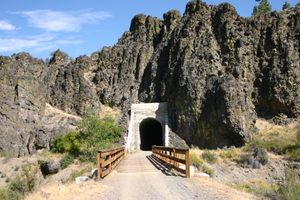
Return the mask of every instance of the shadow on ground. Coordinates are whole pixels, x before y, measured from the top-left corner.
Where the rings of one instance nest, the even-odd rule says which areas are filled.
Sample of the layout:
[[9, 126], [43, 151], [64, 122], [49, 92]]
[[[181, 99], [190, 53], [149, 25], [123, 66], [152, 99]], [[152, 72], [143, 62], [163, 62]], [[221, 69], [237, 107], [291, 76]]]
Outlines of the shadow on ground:
[[147, 155], [146, 158], [159, 170], [164, 174], [168, 176], [177, 176], [184, 177], [184, 176], [180, 174], [175, 172], [172, 168], [171, 166], [166, 166], [166, 164], [157, 158], [151, 155]]

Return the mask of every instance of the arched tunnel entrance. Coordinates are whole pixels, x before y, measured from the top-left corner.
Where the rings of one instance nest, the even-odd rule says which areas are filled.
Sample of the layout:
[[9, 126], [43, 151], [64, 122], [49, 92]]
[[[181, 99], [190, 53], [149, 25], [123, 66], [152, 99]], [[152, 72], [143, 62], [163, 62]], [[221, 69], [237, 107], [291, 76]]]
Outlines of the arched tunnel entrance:
[[161, 125], [159, 121], [158, 121], [153, 118], [148, 118], [146, 119], [145, 119], [141, 122], [139, 127], [141, 143], [140, 148], [142, 150], [151, 150], [153, 145], [163, 146], [163, 130]]

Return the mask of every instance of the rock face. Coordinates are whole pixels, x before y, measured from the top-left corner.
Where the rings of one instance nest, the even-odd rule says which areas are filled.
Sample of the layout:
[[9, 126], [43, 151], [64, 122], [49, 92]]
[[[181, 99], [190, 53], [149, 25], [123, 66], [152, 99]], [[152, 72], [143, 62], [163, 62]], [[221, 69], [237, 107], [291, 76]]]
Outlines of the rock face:
[[172, 129], [189, 144], [211, 148], [234, 145], [241, 145], [250, 138], [255, 129], [254, 123], [257, 116], [271, 118], [281, 113], [290, 118], [300, 116], [300, 42], [300, 8], [287, 9], [279, 13], [275, 12], [250, 18], [239, 17], [231, 4], [222, 4], [218, 6], [210, 6], [197, 0], [187, 3], [185, 12], [182, 17], [178, 11], [173, 10], [166, 13], [162, 20], [150, 16], [138, 15], [133, 18], [129, 31], [124, 33], [115, 46], [103, 48], [100, 52], [93, 53], [90, 57], [82, 56], [71, 61], [66, 54], [56, 51], [48, 64], [32, 58], [27, 54], [18, 54], [11, 57], [0, 57], [0, 86], [2, 90], [0, 101], [0, 147], [2, 151], [17, 151], [19, 155], [31, 151], [26, 147], [30, 137], [41, 138], [41, 132], [47, 139], [45, 143], [36, 141], [37, 147], [50, 145], [52, 136], [59, 133], [39, 128], [44, 124], [43, 117], [47, 103], [68, 113], [80, 115], [88, 108], [100, 109], [102, 104], [119, 107], [124, 111], [123, 122], [130, 108], [131, 103], [147, 102], [168, 102]]
[[48, 104], [46, 104], [47, 100], [47, 89], [43, 80], [47, 75], [45, 70], [47, 66], [40, 60], [32, 58], [29, 54], [22, 53], [11, 56], [13, 57], [0, 57], [0, 91], [0, 151], [8, 152], [16, 156], [21, 156], [42, 148], [49, 148], [50, 141], [57, 135], [71, 129], [78, 117], [62, 113], [57, 111]]

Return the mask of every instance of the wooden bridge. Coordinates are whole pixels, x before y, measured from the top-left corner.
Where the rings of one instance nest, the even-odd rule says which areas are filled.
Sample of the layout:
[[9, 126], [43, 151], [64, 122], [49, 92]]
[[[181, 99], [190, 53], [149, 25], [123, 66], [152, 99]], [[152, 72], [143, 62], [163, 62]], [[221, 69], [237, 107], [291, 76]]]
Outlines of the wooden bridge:
[[[158, 146], [152, 146], [152, 154], [146, 153], [132, 153], [126, 156], [125, 147], [121, 147], [99, 151], [97, 158], [98, 177], [103, 178], [107, 176], [113, 169], [117, 167], [120, 162], [126, 157], [129, 159], [125, 159], [124, 164], [118, 168], [125, 170], [138, 171], [150, 169], [149, 165], [151, 164], [158, 169], [166, 173], [167, 172], [171, 173], [175, 175], [184, 176], [188, 178], [190, 177], [190, 170], [189, 149], [182, 149], [170, 147]], [[127, 170], [125, 166], [130, 166]], [[138, 164], [143, 163], [143, 166]]]
[[98, 175], [99, 179], [98, 183], [101, 191], [90, 194], [90, 196], [87, 200], [97, 199], [106, 200], [113, 200], [117, 199], [122, 200], [155, 200], [159, 199], [170, 200], [202, 200], [228, 200], [257, 199], [246, 194], [234, 191], [231, 189], [212, 182], [208, 179], [196, 177], [190, 178], [189, 163], [189, 150], [169, 147], [157, 146], [153, 146], [151, 151], [140, 151], [133, 153], [126, 153], [124, 147], [98, 151]]

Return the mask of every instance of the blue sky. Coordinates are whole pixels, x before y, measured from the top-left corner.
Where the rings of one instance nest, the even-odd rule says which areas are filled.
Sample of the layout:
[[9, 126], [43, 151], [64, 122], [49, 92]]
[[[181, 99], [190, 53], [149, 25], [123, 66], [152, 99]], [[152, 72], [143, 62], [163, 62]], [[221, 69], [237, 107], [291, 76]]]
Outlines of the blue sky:
[[[183, 13], [188, 0], [88, 0], [9, 0], [2, 2], [0, 9], [0, 55], [10, 55], [17, 52], [26, 51], [36, 57], [43, 58], [50, 57], [51, 52], [59, 48], [73, 57], [86, 54], [88, 55], [100, 49], [104, 46], [110, 46], [116, 43], [123, 33], [129, 29], [131, 19], [135, 15], [141, 13], [161, 18], [165, 12], [172, 9], [176, 9]], [[228, 2], [235, 6], [239, 14], [243, 16], [250, 16], [253, 8], [257, 3], [255, 0], [204, 0], [209, 4], [218, 4], [224, 2]], [[274, 10], [280, 10], [285, 0], [270, 0]], [[299, 2], [298, 0], [289, 0], [292, 6]]]

